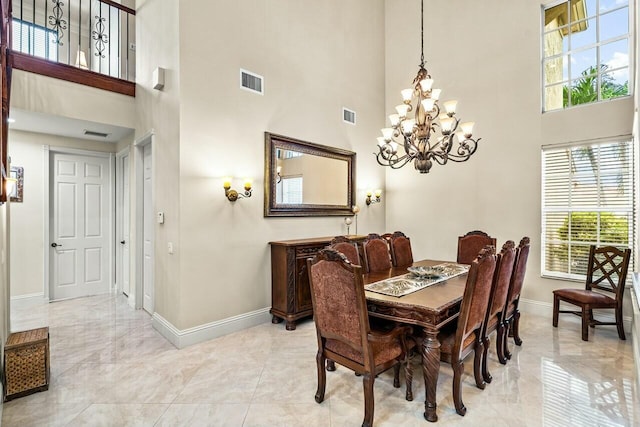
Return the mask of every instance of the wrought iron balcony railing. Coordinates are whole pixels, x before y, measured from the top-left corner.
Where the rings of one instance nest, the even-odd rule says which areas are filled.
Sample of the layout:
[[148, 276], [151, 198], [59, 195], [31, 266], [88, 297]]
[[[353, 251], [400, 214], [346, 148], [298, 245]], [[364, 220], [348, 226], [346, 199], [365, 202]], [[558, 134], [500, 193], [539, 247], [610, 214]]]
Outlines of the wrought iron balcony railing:
[[[76, 71], [85, 70], [115, 79], [135, 82], [135, 10], [111, 0], [13, 0], [11, 26], [11, 51], [14, 57], [14, 68], [21, 68], [81, 83], [83, 74]], [[69, 68], [55, 69], [43, 60], [74, 67], [75, 71]], [[96, 76], [98, 80], [107, 81], [111, 80]], [[27, 57], [42, 58], [34, 61]], [[66, 79], [65, 74], [76, 77]]]

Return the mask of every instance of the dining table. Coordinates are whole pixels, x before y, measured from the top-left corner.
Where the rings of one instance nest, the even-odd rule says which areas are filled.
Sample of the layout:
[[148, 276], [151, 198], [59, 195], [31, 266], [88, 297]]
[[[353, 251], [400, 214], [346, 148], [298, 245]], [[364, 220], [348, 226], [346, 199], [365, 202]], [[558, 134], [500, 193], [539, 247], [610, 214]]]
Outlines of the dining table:
[[445, 264], [462, 266], [454, 262], [433, 260], [420, 260], [411, 265], [394, 267], [387, 270], [367, 273], [363, 275], [368, 312], [370, 316], [410, 325], [422, 329], [424, 338], [420, 350], [422, 358], [422, 368], [426, 392], [424, 417], [427, 421], [434, 422], [438, 419], [436, 411], [436, 391], [440, 365], [440, 343], [438, 339], [438, 333], [446, 325], [456, 320], [459, 313], [467, 278], [467, 272], [451, 277], [410, 293], [400, 296], [388, 295], [368, 290], [370, 284], [384, 284], [399, 276], [409, 275], [408, 267], [431, 267]]

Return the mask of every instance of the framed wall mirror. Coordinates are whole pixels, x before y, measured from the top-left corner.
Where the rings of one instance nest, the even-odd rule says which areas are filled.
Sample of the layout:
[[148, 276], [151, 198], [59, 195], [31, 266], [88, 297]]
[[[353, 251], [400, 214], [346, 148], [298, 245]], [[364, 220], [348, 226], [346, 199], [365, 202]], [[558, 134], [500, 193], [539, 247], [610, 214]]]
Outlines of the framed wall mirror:
[[335, 216], [353, 215], [352, 208], [355, 198], [355, 165], [356, 153], [342, 149], [307, 142], [288, 137], [265, 132], [265, 189], [264, 216]]

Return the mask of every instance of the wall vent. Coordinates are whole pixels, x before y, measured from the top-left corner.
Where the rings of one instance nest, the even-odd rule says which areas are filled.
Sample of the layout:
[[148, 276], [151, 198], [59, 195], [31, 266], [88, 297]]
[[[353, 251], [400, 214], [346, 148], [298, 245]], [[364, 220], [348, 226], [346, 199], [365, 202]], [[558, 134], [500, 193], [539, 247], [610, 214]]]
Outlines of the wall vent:
[[109, 136], [109, 133], [105, 133], [96, 131], [86, 130], [85, 128], [84, 133], [84, 135], [89, 136], [105, 138]]
[[241, 88], [255, 93], [264, 94], [264, 81], [263, 77], [254, 73], [241, 69], [240, 70], [240, 84]]
[[343, 110], [343, 121], [350, 124], [356, 124], [356, 112], [343, 107], [342, 112]]

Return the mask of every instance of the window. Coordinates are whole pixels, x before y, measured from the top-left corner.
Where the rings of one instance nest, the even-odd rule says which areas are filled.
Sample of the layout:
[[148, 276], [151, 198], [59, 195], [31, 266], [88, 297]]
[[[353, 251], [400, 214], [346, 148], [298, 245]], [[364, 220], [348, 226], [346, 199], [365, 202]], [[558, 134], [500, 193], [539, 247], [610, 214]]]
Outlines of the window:
[[[632, 247], [635, 240], [634, 177], [633, 142], [628, 140], [591, 143], [561, 148], [543, 147], [542, 218], [542, 275], [546, 276], [577, 279], [583, 280], [586, 275], [590, 244], [615, 246], [622, 249]], [[632, 258], [631, 267], [635, 264]]]
[[57, 62], [58, 56], [57, 33], [53, 30], [14, 18], [12, 21], [12, 49], [19, 52], [43, 58]]
[[276, 199], [277, 203], [290, 204], [303, 204], [303, 176], [290, 176], [288, 177], [283, 177], [276, 187]]
[[543, 57], [542, 63], [543, 75], [543, 99], [544, 111], [560, 109], [577, 105], [591, 103], [629, 95], [630, 51], [629, 0], [569, 0], [543, 9], [542, 35]]

